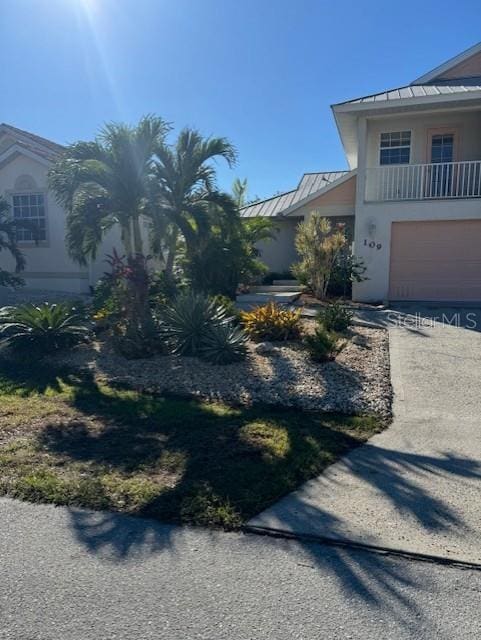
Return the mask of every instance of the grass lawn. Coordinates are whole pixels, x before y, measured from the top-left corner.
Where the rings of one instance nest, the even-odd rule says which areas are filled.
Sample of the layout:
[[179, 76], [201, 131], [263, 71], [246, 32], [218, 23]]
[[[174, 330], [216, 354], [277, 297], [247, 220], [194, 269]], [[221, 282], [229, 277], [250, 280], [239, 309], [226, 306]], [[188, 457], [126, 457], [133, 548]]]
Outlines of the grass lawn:
[[351, 417], [328, 414], [312, 414], [273, 408], [237, 408], [177, 398], [162, 398], [106, 386], [90, 378], [53, 370], [47, 365], [28, 368], [3, 362], [0, 366], [0, 493], [30, 501], [89, 507], [154, 517], [166, 522], [178, 522], [236, 527], [321, 471], [348, 450], [358, 445], [383, 427], [378, 420], [371, 417]]

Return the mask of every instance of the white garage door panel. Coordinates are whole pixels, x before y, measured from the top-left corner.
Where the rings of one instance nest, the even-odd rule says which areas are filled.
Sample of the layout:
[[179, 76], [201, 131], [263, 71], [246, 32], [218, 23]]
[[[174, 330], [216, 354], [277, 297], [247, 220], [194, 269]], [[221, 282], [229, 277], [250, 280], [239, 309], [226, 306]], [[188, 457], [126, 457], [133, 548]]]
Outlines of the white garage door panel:
[[468, 220], [464, 221], [404, 222], [392, 223], [391, 240], [391, 256], [389, 296], [391, 300], [467, 301], [481, 301], [481, 220]]

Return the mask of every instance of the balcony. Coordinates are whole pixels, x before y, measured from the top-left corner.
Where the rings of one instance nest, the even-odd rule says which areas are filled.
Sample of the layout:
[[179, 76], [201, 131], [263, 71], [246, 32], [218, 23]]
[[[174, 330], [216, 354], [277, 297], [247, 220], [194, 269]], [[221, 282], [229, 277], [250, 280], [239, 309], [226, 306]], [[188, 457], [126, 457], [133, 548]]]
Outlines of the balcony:
[[366, 169], [366, 188], [365, 201], [374, 202], [423, 200], [481, 198], [481, 160], [444, 163], [392, 165]]

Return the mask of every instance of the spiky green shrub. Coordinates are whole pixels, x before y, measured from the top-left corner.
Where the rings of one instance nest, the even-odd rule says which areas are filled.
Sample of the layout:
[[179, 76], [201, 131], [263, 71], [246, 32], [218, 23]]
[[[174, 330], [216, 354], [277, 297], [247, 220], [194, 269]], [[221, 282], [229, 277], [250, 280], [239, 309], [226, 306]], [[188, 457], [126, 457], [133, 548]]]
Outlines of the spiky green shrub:
[[161, 311], [160, 316], [162, 331], [170, 343], [173, 353], [189, 356], [197, 356], [207, 333], [212, 327], [230, 323], [224, 308], [202, 294], [190, 292], [181, 293], [170, 305], [165, 306]]
[[54, 304], [44, 303], [39, 305], [27, 304], [14, 307], [6, 307], [0, 310], [0, 343], [15, 350], [24, 351], [29, 350], [43, 355], [73, 346], [87, 339], [89, 335], [89, 327], [82, 314], [77, 311], [73, 306], [67, 303]]
[[232, 318], [225, 307], [216, 303], [216, 299], [211, 299], [202, 294], [191, 292], [184, 292], [177, 297], [171, 305], [164, 307], [160, 314], [160, 324], [162, 333], [166, 338], [172, 353], [189, 356], [196, 356], [215, 364], [226, 364], [239, 360], [245, 355], [247, 336], [243, 330], [235, 326]]
[[236, 306], [234, 300], [233, 300], [227, 296], [221, 295], [220, 294], [215, 296], [211, 297], [215, 304], [224, 308], [226, 312], [227, 317], [231, 318], [233, 322], [238, 323], [240, 320], [240, 316], [239, 311]]
[[218, 325], [214, 325], [206, 333], [201, 342], [199, 353], [200, 357], [205, 360], [214, 364], [223, 365], [241, 360], [245, 356], [246, 350], [247, 334], [241, 328], [228, 323]]
[[328, 331], [343, 332], [347, 330], [352, 323], [353, 315], [352, 311], [345, 307], [338, 301], [336, 301], [321, 309], [317, 315], [317, 321]]
[[335, 358], [338, 352], [338, 337], [328, 331], [321, 326], [318, 326], [313, 334], [306, 335], [304, 339], [304, 344], [308, 351], [310, 356], [314, 361], [321, 362], [332, 360]]

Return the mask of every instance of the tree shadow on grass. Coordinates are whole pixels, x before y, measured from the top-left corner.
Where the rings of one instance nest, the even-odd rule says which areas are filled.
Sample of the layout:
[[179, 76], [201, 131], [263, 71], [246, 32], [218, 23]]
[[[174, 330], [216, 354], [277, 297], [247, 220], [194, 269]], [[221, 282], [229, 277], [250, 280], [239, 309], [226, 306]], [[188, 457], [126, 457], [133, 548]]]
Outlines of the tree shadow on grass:
[[[185, 400], [154, 397], [132, 393], [109, 393], [89, 376], [82, 379], [68, 378], [73, 390], [70, 402], [79, 411], [79, 418], [70, 424], [48, 424], [39, 435], [38, 445], [67, 468], [66, 460], [99, 467], [104, 472], [129, 476], [144, 472], [151, 475], [155, 461], [164, 456], [173, 456], [176, 476], [173, 485], [166, 484], [160, 492], [143, 500], [134, 514], [174, 523], [221, 524], [234, 525], [233, 514], [244, 520], [265, 508], [359, 444], [359, 440], [342, 428], [340, 418], [283, 410], [241, 409], [221, 410], [216, 407]], [[449, 456], [439, 458], [392, 451], [366, 445], [342, 460], [345, 465], [357, 465], [353, 470], [387, 495], [396, 508], [417, 518], [425, 527], [443, 531], [457, 524], [456, 515], [448, 505], [413, 484], [405, 473], [406, 469], [422, 474], [450, 473], [462, 478], [479, 478], [481, 473], [478, 462]], [[134, 519], [114, 513], [92, 512], [71, 508], [72, 528], [78, 540], [92, 553], [117, 561], [146, 556], [152, 553], [173, 550], [178, 530], [148, 519]], [[381, 604], [386, 593], [393, 595], [407, 613], [414, 608], [404, 594], [404, 587], [410, 584], [409, 572], [381, 557], [342, 549], [328, 549], [305, 543], [317, 568], [334, 572], [346, 593], [373, 604]], [[305, 504], [301, 516], [308, 525], [323, 518], [323, 535], [342, 535], [342, 523], [333, 514]], [[59, 372], [43, 372], [47, 379], [28, 378], [29, 389], [44, 388], [47, 380], [59, 379]], [[256, 425], [263, 422], [278, 436], [268, 442], [263, 431], [256, 432]], [[96, 485], [96, 491], [105, 491], [105, 509], [116, 509], [105, 485]], [[100, 420], [92, 428], [91, 420]], [[353, 462], [358, 453], [362, 460]]]
[[[95, 492], [96, 504], [102, 508], [131, 512], [141, 516], [153, 517], [165, 522], [235, 527], [291, 491], [362, 441], [363, 419], [321, 414], [303, 414], [293, 410], [266, 408], [229, 408], [176, 398], [155, 397], [130, 391], [119, 392], [101, 387], [92, 379], [85, 379], [74, 389], [69, 401], [80, 413], [74, 421], [46, 424], [37, 435], [37, 447], [55, 457], [53, 464], [68, 469], [69, 461], [86, 469], [85, 475], [96, 475], [96, 484], [83, 496], [81, 486], [70, 503], [88, 507], [90, 495]], [[87, 538], [95, 538], [96, 525]], [[105, 532], [101, 526], [100, 540]]]
[[[287, 493], [299, 484], [360, 443], [360, 439], [348, 431], [350, 418], [333, 415], [300, 414], [294, 410], [251, 408], [235, 408], [229, 409], [185, 399], [146, 396], [130, 392], [125, 395], [106, 395], [92, 380], [89, 385], [86, 381], [76, 390], [72, 403], [83, 415], [100, 420], [100, 425], [94, 426], [80, 418], [67, 424], [48, 424], [41, 431], [37, 441], [45, 450], [75, 461], [93, 463], [109, 470], [126, 474], [144, 473], [155, 476], [169, 468], [175, 481], [141, 507], [138, 513], [174, 522], [235, 525]], [[214, 514], [203, 516], [212, 507], [221, 511], [227, 509], [225, 522]], [[353, 422], [354, 429], [359, 425]]]
[[61, 392], [61, 386], [60, 381], [71, 378], [78, 381], [78, 377], [72, 372], [64, 368], [58, 368], [46, 362], [45, 363], [39, 362], [26, 354], [23, 359], [0, 358], [0, 392], [5, 393], [14, 394], [24, 397], [34, 394], [43, 394], [49, 390], [57, 392]]

